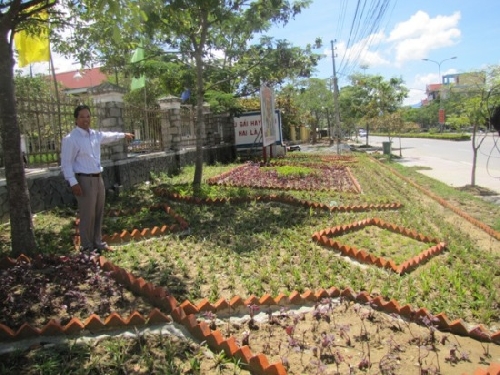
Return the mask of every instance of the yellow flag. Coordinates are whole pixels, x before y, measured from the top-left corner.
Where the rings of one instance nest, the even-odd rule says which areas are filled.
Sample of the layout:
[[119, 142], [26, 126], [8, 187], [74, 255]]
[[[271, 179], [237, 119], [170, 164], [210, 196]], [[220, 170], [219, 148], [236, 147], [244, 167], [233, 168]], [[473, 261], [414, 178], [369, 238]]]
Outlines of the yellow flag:
[[[19, 61], [18, 62], [19, 67], [23, 67], [34, 62], [50, 61], [49, 31], [48, 24], [45, 24], [40, 27], [39, 35], [31, 35], [23, 30], [14, 34], [14, 40], [16, 48], [18, 52]], [[48, 20], [48, 13], [44, 11], [38, 14], [39, 18], [43, 20]]]

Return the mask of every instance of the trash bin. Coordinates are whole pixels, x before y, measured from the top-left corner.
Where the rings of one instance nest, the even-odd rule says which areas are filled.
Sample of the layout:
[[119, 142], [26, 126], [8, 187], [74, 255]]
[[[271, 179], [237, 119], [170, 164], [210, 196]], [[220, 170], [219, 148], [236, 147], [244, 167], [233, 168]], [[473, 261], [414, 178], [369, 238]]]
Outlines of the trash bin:
[[386, 155], [391, 155], [391, 143], [393, 142], [382, 142], [383, 148], [383, 154]]

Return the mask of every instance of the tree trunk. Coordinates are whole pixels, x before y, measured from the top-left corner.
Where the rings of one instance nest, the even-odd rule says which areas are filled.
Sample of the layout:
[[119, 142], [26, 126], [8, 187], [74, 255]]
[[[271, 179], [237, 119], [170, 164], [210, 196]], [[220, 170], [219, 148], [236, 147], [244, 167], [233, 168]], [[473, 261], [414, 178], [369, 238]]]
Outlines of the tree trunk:
[[204, 65], [203, 57], [208, 27], [208, 21], [209, 9], [202, 9], [200, 16], [200, 31], [198, 41], [193, 43], [195, 48], [194, 48], [196, 68], [196, 79], [197, 85], [196, 89], [197, 97], [197, 102], [196, 111], [197, 115], [196, 126], [196, 150], [195, 169], [193, 183], [193, 191], [197, 196], [200, 191], [202, 179], [203, 163], [203, 141], [202, 137], [205, 133], [205, 126], [203, 114], [204, 87], [203, 78]]
[[478, 129], [478, 125], [477, 124], [473, 125], [472, 124], [473, 129], [472, 136], [472, 146], [473, 156], [471, 174], [471, 186], [476, 186], [476, 178], [477, 160], [477, 156], [480, 148], [486, 137], [487, 133], [479, 139], [477, 137]]
[[203, 91], [203, 65], [201, 51], [197, 51], [195, 59], [196, 59], [197, 77], [197, 94], [196, 117], [196, 150], [195, 169], [193, 183], [193, 189], [195, 194], [197, 195], [200, 189], [202, 180], [203, 160], [203, 141], [202, 137], [204, 133], [203, 103], [204, 94]]
[[1, 141], [4, 157], [6, 181], [9, 198], [10, 216], [11, 240], [12, 244], [11, 255], [16, 256], [21, 254], [34, 255], [37, 250], [31, 212], [29, 192], [25, 174], [20, 142], [20, 131], [17, 119], [17, 111], [15, 97], [13, 69], [14, 65], [13, 54], [8, 35], [9, 30], [1, 29], [0, 34], [0, 87], [3, 87], [0, 91], [0, 129]]

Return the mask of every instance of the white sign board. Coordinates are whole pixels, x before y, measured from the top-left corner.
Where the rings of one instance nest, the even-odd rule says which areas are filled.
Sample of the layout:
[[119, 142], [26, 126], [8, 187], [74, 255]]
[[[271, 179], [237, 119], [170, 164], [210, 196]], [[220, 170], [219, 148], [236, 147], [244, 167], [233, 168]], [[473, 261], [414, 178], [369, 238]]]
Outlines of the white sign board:
[[[262, 131], [261, 112], [248, 112], [242, 114], [238, 117], [234, 117], [235, 144], [237, 148], [241, 148], [262, 147]], [[277, 135], [275, 139], [275, 144], [281, 144], [282, 139], [281, 124], [281, 119], [279, 111], [277, 109], [274, 113], [274, 125], [273, 133]]]
[[263, 146], [267, 146], [273, 144], [276, 140], [276, 134], [275, 129], [273, 125], [274, 101], [274, 92], [271, 88], [264, 84], [260, 88], [261, 114], [262, 124], [263, 142]]

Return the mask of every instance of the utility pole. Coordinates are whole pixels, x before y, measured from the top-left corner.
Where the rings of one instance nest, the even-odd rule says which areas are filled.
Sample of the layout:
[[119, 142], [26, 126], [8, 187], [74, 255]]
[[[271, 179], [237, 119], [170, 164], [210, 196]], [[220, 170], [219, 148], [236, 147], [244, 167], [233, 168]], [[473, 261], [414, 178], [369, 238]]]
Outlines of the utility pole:
[[334, 122], [335, 128], [334, 135], [337, 139], [337, 155], [341, 153], [340, 145], [341, 141], [340, 122], [340, 110], [338, 97], [339, 97], [338, 81], [336, 73], [335, 61], [334, 44], [335, 40], [331, 40], [332, 61], [333, 69], [333, 88], [334, 110]]
[[443, 126], [444, 126], [446, 122], [445, 117], [445, 112], [442, 104], [442, 100], [443, 90], [442, 88], [443, 84], [441, 74], [441, 64], [446, 61], [451, 60], [457, 59], [456, 55], [453, 57], [449, 58], [441, 60], [442, 61], [437, 61], [425, 58], [421, 60], [434, 63], [439, 66], [438, 67], [438, 76], [440, 88], [439, 91], [439, 110], [438, 119], [440, 127], [440, 132], [443, 132]]

